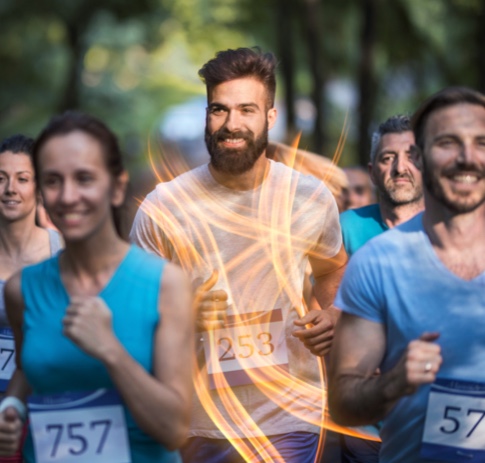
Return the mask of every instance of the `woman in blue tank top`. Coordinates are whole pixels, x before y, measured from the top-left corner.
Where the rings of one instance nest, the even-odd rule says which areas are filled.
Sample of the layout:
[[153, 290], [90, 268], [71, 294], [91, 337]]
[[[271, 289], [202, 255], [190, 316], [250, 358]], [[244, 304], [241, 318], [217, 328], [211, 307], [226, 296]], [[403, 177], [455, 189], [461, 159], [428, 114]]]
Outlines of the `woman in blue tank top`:
[[194, 332], [189, 288], [180, 269], [127, 243], [122, 237], [119, 212], [124, 202], [128, 177], [122, 165], [117, 140], [104, 124], [90, 116], [70, 112], [52, 119], [36, 141], [34, 148], [34, 166], [46, 210], [65, 240], [65, 250], [57, 256], [19, 272], [8, 281], [5, 288], [8, 315], [12, 323], [17, 351], [17, 368], [7, 390], [8, 397], [0, 404], [0, 456], [16, 450], [27, 403], [30, 429], [24, 448], [24, 457], [27, 462], [102, 463], [174, 463], [180, 461], [177, 449], [183, 442], [188, 429], [191, 392], [191, 373]]

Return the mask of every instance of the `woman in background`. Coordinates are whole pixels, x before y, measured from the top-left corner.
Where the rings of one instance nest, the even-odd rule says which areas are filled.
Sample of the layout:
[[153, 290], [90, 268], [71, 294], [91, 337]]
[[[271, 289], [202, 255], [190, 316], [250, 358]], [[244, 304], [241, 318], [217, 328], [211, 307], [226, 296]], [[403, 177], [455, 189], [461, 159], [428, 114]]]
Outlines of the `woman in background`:
[[17, 352], [17, 368], [8, 388], [8, 396], [0, 406], [0, 453], [9, 453], [19, 444], [19, 433], [27, 396], [32, 392], [33, 396], [29, 401], [30, 432], [24, 447], [24, 457], [27, 462], [84, 461], [95, 463], [134, 463], [179, 462], [177, 448], [184, 442], [189, 422], [194, 331], [189, 287], [180, 269], [127, 243], [118, 232], [118, 212], [124, 201], [128, 177], [123, 167], [117, 140], [105, 125], [96, 119], [80, 113], [66, 113], [53, 119], [39, 136], [34, 147], [34, 167], [46, 210], [65, 242], [65, 250], [56, 257], [24, 269], [9, 280], [5, 289], [8, 315], [13, 327]]
[[[61, 247], [60, 235], [54, 231], [44, 229], [36, 225], [36, 209], [38, 204], [32, 157], [33, 139], [20, 135], [15, 135], [4, 140], [0, 144], [0, 353], [0, 396], [4, 395], [9, 380], [15, 368], [14, 342], [12, 332], [6, 316], [4, 296], [4, 286], [7, 279], [24, 266], [38, 262], [55, 254]], [[0, 458], [0, 463], [7, 462], [21, 462], [21, 456], [20, 452], [13, 457]]]

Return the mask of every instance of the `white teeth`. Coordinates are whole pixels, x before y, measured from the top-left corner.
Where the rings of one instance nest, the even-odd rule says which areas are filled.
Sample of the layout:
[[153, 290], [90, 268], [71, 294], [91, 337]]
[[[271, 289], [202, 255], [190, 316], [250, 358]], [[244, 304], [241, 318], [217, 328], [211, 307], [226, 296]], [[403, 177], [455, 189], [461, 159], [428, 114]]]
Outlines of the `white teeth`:
[[225, 139], [224, 141], [228, 143], [235, 144], [239, 143], [243, 141], [243, 139]]
[[468, 174], [464, 175], [456, 175], [452, 178], [457, 182], [469, 184], [477, 182], [478, 180], [477, 176]]

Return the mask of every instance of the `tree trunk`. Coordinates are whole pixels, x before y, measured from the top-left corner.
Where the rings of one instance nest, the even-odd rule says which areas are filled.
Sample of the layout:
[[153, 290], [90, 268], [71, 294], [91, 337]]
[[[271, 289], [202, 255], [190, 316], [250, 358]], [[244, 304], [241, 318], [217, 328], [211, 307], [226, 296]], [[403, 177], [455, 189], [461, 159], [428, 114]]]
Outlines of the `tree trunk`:
[[69, 65], [66, 77], [65, 85], [61, 100], [59, 103], [59, 110], [62, 112], [71, 109], [77, 109], [79, 106], [79, 96], [81, 83], [82, 63], [84, 52], [83, 54], [82, 39], [82, 32], [77, 23], [66, 24], [67, 42], [70, 52]]
[[278, 52], [278, 57], [280, 61], [280, 70], [283, 82], [286, 111], [286, 142], [292, 142], [296, 134], [295, 87], [294, 71], [295, 69], [293, 44], [295, 39], [292, 24], [292, 0], [275, 0], [275, 8], [277, 16]]
[[477, 26], [476, 39], [477, 63], [478, 74], [477, 79], [477, 89], [483, 93], [485, 93], [485, 29], [484, 25], [485, 17], [485, 0], [482, 0], [480, 6], [480, 11], [477, 17], [476, 28]]
[[62, 111], [79, 108], [80, 102], [80, 93], [82, 85], [82, 81], [83, 61], [86, 48], [84, 41], [85, 34], [93, 18], [97, 11], [93, 6], [92, 2], [85, 1], [78, 4], [78, 7], [75, 13], [63, 14], [65, 11], [60, 10], [59, 15], [60, 20], [64, 23], [66, 29], [67, 41], [70, 51], [70, 55], [69, 67], [67, 72], [64, 90], [61, 101], [59, 103], [59, 109]]
[[362, 23], [361, 36], [360, 59], [358, 75], [359, 77], [359, 124], [358, 131], [359, 135], [358, 146], [358, 157], [360, 165], [365, 166], [368, 164], [370, 145], [369, 140], [369, 129], [371, 124], [374, 111], [375, 101], [375, 95], [374, 58], [376, 35], [376, 4], [375, 0], [361, 0], [362, 11]]
[[305, 19], [303, 27], [306, 27], [307, 48], [309, 57], [310, 68], [313, 82], [312, 96], [312, 100], [316, 109], [315, 124], [313, 137], [312, 150], [317, 153], [323, 153], [326, 138], [325, 127], [325, 108], [324, 91], [325, 81], [322, 64], [323, 60], [323, 56], [321, 44], [322, 42], [320, 35], [321, 27], [321, 21], [320, 0], [303, 0], [305, 8]]

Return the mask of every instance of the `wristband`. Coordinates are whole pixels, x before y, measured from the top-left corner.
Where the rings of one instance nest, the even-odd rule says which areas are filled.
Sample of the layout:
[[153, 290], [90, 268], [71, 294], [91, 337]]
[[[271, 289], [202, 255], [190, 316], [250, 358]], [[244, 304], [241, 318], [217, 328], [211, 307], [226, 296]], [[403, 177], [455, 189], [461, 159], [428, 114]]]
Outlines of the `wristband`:
[[24, 403], [16, 397], [12, 396], [7, 396], [0, 402], [0, 413], [4, 411], [7, 407], [13, 407], [17, 412], [22, 421], [25, 421], [27, 414], [27, 409]]

